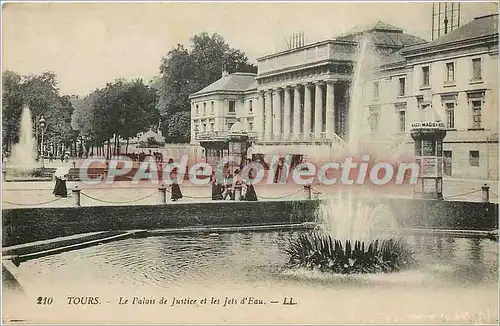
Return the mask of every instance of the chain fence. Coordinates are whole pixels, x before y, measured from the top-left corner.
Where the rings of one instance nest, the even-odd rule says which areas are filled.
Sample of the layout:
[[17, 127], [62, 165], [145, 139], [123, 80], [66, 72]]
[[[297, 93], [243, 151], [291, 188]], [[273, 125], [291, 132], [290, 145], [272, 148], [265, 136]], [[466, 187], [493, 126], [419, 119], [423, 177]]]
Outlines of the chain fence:
[[156, 194], [157, 194], [157, 191], [154, 192], [146, 196], [131, 200], [123, 201], [112, 201], [100, 199], [89, 195], [83, 192], [80, 194], [88, 198], [99, 202], [117, 204], [123, 204], [137, 202], [151, 197]]
[[303, 192], [303, 189], [301, 189], [293, 193], [287, 195], [275, 197], [269, 197], [265, 196], [257, 195], [258, 198], [267, 199], [282, 199], [294, 196], [301, 192]]
[[468, 191], [470, 192], [461, 193], [453, 195], [452, 195], [442, 198], [446, 200], [447, 199], [459, 197], [464, 196], [475, 193], [482, 191], [482, 189], [475, 189], [477, 190]]
[[[113, 204], [124, 204], [138, 202], [149, 198], [153, 196], [159, 192], [156, 189], [155, 191], [145, 196], [138, 198], [129, 200], [121, 201], [115, 201], [102, 199], [95, 197], [81, 191], [81, 195], [93, 200], [104, 203]], [[57, 197], [57, 198], [42, 202], [32, 203], [18, 203], [4, 200], [3, 203], [16, 206], [33, 206], [49, 204], [60, 200], [65, 197]], [[257, 195], [258, 198], [268, 200], [283, 199], [287, 198], [292, 197], [304, 191], [304, 188], [302, 188], [290, 194], [275, 196], [269, 196]], [[473, 190], [444, 197], [443, 199], [446, 200], [465, 196], [480, 192], [483, 190], [479, 188], [480, 189], [473, 189]], [[318, 189], [311, 187], [311, 195], [316, 197], [327, 194], [326, 192], [318, 190]], [[196, 199], [211, 199], [213, 196], [196, 196], [183, 194], [183, 197], [187, 198]], [[490, 196], [498, 198], [498, 194], [490, 190]], [[170, 188], [166, 188], [166, 193], [171, 193]]]
[[3, 200], [3, 204], [4, 203], [17, 206], [30, 206], [43, 205], [55, 202], [62, 199], [64, 197], [59, 197], [48, 201], [36, 203], [17, 203]]

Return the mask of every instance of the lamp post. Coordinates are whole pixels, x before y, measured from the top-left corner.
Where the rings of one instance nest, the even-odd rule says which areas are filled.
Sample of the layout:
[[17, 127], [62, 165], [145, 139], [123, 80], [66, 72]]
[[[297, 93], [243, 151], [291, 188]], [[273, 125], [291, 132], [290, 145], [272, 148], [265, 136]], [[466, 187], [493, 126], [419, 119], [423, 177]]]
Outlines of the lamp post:
[[40, 156], [41, 160], [42, 168], [44, 168], [44, 129], [46, 121], [42, 115], [39, 121], [40, 126], [41, 130], [41, 143], [40, 148], [41, 154]]

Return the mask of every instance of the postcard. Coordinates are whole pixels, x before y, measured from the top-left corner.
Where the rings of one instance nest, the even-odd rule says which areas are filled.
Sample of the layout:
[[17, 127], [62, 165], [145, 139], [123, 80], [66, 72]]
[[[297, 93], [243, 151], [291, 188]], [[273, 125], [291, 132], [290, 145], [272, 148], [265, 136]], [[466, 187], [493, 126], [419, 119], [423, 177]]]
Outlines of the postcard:
[[215, 2], [3, 2], [2, 11], [2, 321], [7, 324], [76, 323], [112, 324], [361, 324], [498, 323], [498, 159], [498, 2]]

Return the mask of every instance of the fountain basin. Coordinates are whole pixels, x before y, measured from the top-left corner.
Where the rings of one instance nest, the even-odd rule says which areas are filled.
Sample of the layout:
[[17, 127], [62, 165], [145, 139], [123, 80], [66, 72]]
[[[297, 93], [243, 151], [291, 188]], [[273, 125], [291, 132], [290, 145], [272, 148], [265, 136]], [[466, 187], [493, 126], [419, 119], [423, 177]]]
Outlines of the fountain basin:
[[[36, 259], [21, 264], [14, 271], [26, 293], [26, 297], [15, 297], [12, 292], [4, 293], [5, 302], [4, 311], [8, 311], [11, 318], [38, 319], [45, 317], [59, 322], [79, 320], [88, 322], [101, 321], [116, 323], [121, 321], [138, 322], [149, 316], [148, 322], [164, 323], [181, 321], [186, 323], [221, 322], [236, 323], [244, 319], [261, 322], [294, 323], [388, 322], [466, 322], [487, 323], [494, 322], [498, 315], [497, 277], [498, 267], [496, 243], [486, 240], [428, 236], [411, 236], [406, 239], [414, 250], [420, 264], [409, 270], [393, 274], [335, 275], [303, 270], [291, 270], [286, 267], [287, 256], [284, 249], [291, 238], [298, 236], [297, 232], [273, 232], [220, 233], [216, 238], [208, 234], [159, 236], [146, 238], [132, 238]], [[220, 305], [169, 306], [156, 304], [148, 306], [141, 305], [119, 307], [118, 300], [121, 295], [133, 301], [134, 296], [156, 300], [188, 297], [199, 300], [206, 297], [221, 300]], [[60, 301], [58, 308], [67, 313], [55, 315], [46, 309], [18, 309], [30, 303], [40, 293], [47, 293]], [[96, 296], [104, 302], [107, 314], [102, 315], [102, 308], [69, 306], [66, 301], [67, 295]], [[225, 297], [240, 299], [251, 297], [263, 300], [267, 304], [223, 306]], [[296, 306], [282, 306], [284, 297], [293, 297]], [[271, 304], [276, 299], [280, 304]]]
[[[36, 207], [3, 209], [3, 245], [7, 246], [82, 233], [100, 231], [145, 229], [143, 230], [165, 229], [194, 226], [238, 226], [312, 222], [316, 222], [316, 212], [320, 204], [319, 200], [286, 200], [281, 201], [239, 202], [219, 201], [213, 202], [181, 203], [162, 205], [91, 206], [81, 207]], [[488, 203], [391, 198], [384, 198], [379, 200], [392, 210], [401, 229], [423, 229], [466, 230], [493, 231], [498, 229], [498, 204]]]

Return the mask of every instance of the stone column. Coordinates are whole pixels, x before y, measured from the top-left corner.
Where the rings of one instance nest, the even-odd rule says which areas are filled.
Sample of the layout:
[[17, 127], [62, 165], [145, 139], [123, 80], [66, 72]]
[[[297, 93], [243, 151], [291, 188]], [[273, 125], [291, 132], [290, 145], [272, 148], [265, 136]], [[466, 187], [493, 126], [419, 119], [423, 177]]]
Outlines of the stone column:
[[220, 104], [218, 100], [215, 100], [214, 107], [214, 125], [215, 131], [219, 131], [220, 129], [220, 119], [219, 108]]
[[327, 82], [326, 87], [326, 93], [327, 91], [326, 98], [326, 135], [327, 139], [333, 139], [334, 129], [334, 119], [335, 115], [334, 108], [334, 83], [330, 81], [331, 82]]
[[[191, 144], [194, 144], [196, 141], [195, 129], [196, 127], [194, 118], [195, 116], [194, 112], [193, 114], [191, 116]], [[191, 111], [193, 112], [195, 111]]]
[[268, 140], [272, 140], [272, 124], [273, 120], [272, 113], [272, 90], [268, 90], [266, 93], [265, 104], [265, 139]]
[[256, 120], [257, 120], [255, 125], [259, 136], [258, 137], [259, 140], [264, 140], [264, 132], [265, 128], [264, 123], [265, 119], [264, 118], [264, 104], [265, 106], [264, 99], [264, 92], [262, 91], [260, 92], [259, 93], [259, 97]]
[[300, 134], [300, 114], [301, 106], [300, 89], [300, 85], [295, 85], [294, 88], [294, 99], [293, 107], [294, 105], [293, 116], [293, 126], [292, 131], [293, 137], [298, 138]]
[[229, 105], [228, 103], [229, 103], [228, 99], [224, 99], [222, 103], [222, 107], [219, 112], [221, 119], [221, 126], [220, 124], [221, 129], [219, 130], [224, 131], [228, 131], [226, 122], [224, 118], [226, 116]]
[[311, 130], [311, 126], [312, 104], [312, 92], [311, 85], [309, 84], [305, 84], [304, 87], [305, 87], [304, 106], [304, 128], [303, 132], [304, 136], [303, 140], [310, 140]]
[[284, 90], [284, 104], [283, 125], [283, 139], [289, 139], [290, 134], [291, 114], [291, 93], [290, 95], [291, 90], [289, 87], [285, 87]]
[[281, 89], [277, 88], [273, 93], [273, 131], [274, 139], [279, 141], [281, 134]]
[[315, 120], [314, 129], [314, 138], [317, 139], [321, 139], [322, 128], [323, 124], [322, 116], [323, 106], [323, 90], [322, 85], [325, 83], [321, 82], [317, 82], [315, 86], [315, 113], [314, 122]]

